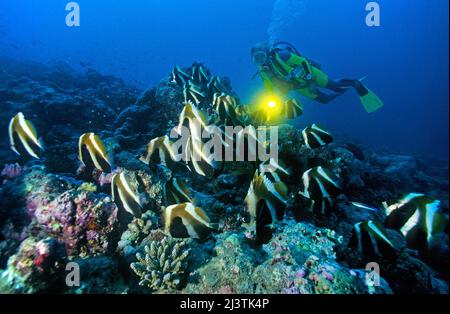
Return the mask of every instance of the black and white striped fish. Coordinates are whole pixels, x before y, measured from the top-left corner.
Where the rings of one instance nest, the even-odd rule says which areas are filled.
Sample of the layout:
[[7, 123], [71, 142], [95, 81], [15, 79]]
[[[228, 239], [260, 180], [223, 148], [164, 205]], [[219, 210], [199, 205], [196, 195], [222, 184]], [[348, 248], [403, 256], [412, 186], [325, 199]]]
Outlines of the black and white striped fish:
[[171, 205], [163, 209], [163, 215], [164, 229], [167, 234], [169, 234], [175, 238], [188, 238], [188, 237], [201, 239], [202, 238], [206, 238], [212, 231], [216, 229], [216, 225], [211, 223], [205, 212], [200, 208], [191, 203], [188, 202], [179, 204]]
[[[188, 132], [188, 138], [184, 153], [189, 169], [200, 175], [209, 177], [213, 175], [218, 167], [218, 164], [215, 160], [215, 152], [207, 151], [207, 150], [203, 141], [203, 135], [209, 128], [207, 124], [207, 119], [204, 113], [197, 108], [192, 102], [188, 101], [180, 114], [179, 123], [177, 129], [179, 134], [183, 136], [182, 132]], [[227, 146], [221, 134], [221, 146]], [[215, 131], [221, 131], [217, 127]], [[185, 126], [187, 130], [183, 128]]]
[[221, 78], [217, 76], [212, 76], [210, 80], [207, 84], [207, 86], [208, 94], [212, 96], [217, 93], [221, 94], [226, 92], [226, 89], [223, 83]]
[[286, 100], [282, 109], [282, 117], [285, 119], [293, 119], [303, 114], [303, 108], [299, 102], [295, 99], [293, 98], [289, 98], [291, 99]]
[[298, 193], [311, 201], [310, 210], [318, 211], [322, 214], [334, 204], [334, 197], [338, 196], [341, 189], [337, 179], [328, 169], [319, 166], [305, 171], [302, 177], [304, 188], [303, 192]]
[[107, 153], [104, 145], [99, 136], [94, 133], [90, 132], [91, 133], [86, 133], [80, 136], [78, 145], [79, 151], [79, 159], [89, 170], [94, 168], [103, 172], [107, 173], [111, 172], [112, 168], [110, 159]]
[[179, 116], [179, 120], [178, 129], [180, 132], [181, 126], [185, 126], [190, 129], [191, 134], [198, 136], [202, 134], [200, 128], [207, 128], [207, 118], [204, 112], [197, 108], [197, 106], [191, 101], [186, 101], [183, 108]]
[[232, 125], [234, 126], [243, 124], [239, 120], [237, 116], [236, 111], [237, 103], [235, 98], [231, 96], [224, 93], [218, 94], [220, 93], [215, 93], [214, 95], [212, 104], [214, 109], [217, 113], [219, 118], [219, 121], [227, 125]]
[[215, 159], [214, 153], [208, 153], [204, 150], [204, 146], [203, 142], [199, 139], [191, 135], [188, 140], [187, 147], [188, 161], [187, 159], [188, 168], [192, 171], [202, 176], [210, 177], [214, 176], [215, 173], [219, 166], [218, 162]]
[[274, 158], [270, 158], [270, 159], [260, 164], [259, 169], [260, 173], [265, 173], [267, 177], [268, 177], [274, 182], [285, 181], [291, 176], [292, 170], [292, 169], [287, 167], [281, 160], [275, 160]]
[[124, 210], [136, 217], [141, 218], [143, 205], [139, 195], [137, 189], [133, 189], [129, 179], [126, 176], [124, 172], [118, 174], [114, 174], [111, 181], [111, 188], [112, 200], [115, 202], [119, 209]]
[[383, 204], [387, 216], [385, 222], [385, 226], [389, 228], [399, 230], [406, 238], [409, 247], [416, 249], [424, 254], [434, 235], [445, 232], [448, 227], [448, 214], [444, 212], [440, 205], [440, 201], [432, 198], [420, 193], [410, 193], [396, 203], [389, 205], [384, 201]]
[[183, 90], [184, 101], [187, 102], [191, 101], [197, 105], [201, 104], [206, 98], [207, 96], [202, 85], [200, 85], [191, 81], [189, 81], [184, 85]]
[[38, 139], [37, 133], [35, 128], [31, 121], [26, 120], [22, 112], [20, 112], [10, 120], [9, 127], [9, 132], [10, 146], [13, 151], [17, 154], [21, 156], [30, 156], [34, 158], [39, 159], [44, 151], [43, 145], [40, 139]]
[[193, 201], [190, 195], [189, 189], [186, 186], [184, 182], [174, 177], [169, 180], [165, 185], [164, 190], [164, 198], [166, 206], [170, 205], [183, 203], [187, 202], [191, 202]]
[[312, 124], [304, 129], [302, 132], [302, 135], [306, 146], [313, 149], [321, 147], [326, 145], [332, 142], [333, 138], [329, 132], [324, 129], [324, 128], [317, 124]]
[[209, 77], [210, 75], [208, 70], [203, 64], [199, 63], [194, 63], [192, 67], [191, 77], [192, 81], [196, 84], [204, 85], [206, 86], [210, 80]]
[[190, 75], [189, 75], [185, 72], [178, 66], [175, 66], [173, 70], [171, 75], [172, 77], [172, 82], [177, 84], [178, 86], [182, 87], [186, 85], [190, 79]]
[[282, 181], [276, 182], [270, 181], [268, 177], [256, 170], [245, 199], [245, 208], [250, 217], [250, 225], [255, 226], [257, 239], [263, 242], [267, 242], [271, 237], [274, 223], [282, 219], [283, 217], [287, 202], [288, 192], [288, 188]]
[[161, 164], [172, 170], [186, 169], [185, 165], [181, 161], [181, 156], [178, 156], [176, 152], [173, 151], [173, 144], [167, 135], [155, 138], [150, 141], [147, 146], [146, 153], [138, 159], [148, 165], [154, 165]]
[[355, 224], [352, 231], [352, 235], [350, 240], [349, 245], [357, 249], [359, 253], [369, 257], [381, 256], [388, 257], [393, 257], [397, 249], [391, 241], [386, 231], [382, 225], [374, 221], [364, 221]]

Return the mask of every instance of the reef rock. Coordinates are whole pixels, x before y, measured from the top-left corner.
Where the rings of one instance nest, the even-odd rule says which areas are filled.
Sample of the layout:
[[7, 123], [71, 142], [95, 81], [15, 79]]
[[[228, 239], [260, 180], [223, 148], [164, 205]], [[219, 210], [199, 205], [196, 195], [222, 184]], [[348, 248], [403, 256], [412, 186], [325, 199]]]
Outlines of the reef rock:
[[65, 264], [66, 260], [64, 246], [59, 242], [52, 238], [48, 238], [38, 241], [31, 237], [22, 242], [17, 253], [9, 258], [6, 270], [0, 272], [0, 292], [5, 293], [11, 292], [18, 293], [31, 293], [48, 292], [61, 290], [61, 285], [63, 283]]
[[369, 292], [363, 281], [337, 262], [333, 247], [341, 240], [332, 230], [318, 229], [308, 224], [299, 223], [289, 220], [284, 223], [280, 224], [278, 233], [269, 243], [259, 248], [251, 247], [243, 234], [236, 234], [227, 232], [217, 236], [217, 242], [214, 248], [214, 256], [201, 267], [192, 272], [189, 276], [187, 287], [182, 291], [188, 293], [296, 293], [309, 294], [314, 293], [365, 293]]

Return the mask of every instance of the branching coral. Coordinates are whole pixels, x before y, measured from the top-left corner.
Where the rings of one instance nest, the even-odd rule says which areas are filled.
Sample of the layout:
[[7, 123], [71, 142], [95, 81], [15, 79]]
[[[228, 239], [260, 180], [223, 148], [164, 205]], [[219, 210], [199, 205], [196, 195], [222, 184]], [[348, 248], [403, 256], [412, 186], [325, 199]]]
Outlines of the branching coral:
[[178, 288], [185, 273], [185, 269], [187, 264], [187, 258], [191, 249], [186, 248], [187, 240], [179, 241], [166, 237], [161, 241], [152, 241], [149, 245], [145, 246], [145, 256], [140, 253], [136, 253], [137, 262], [131, 264], [131, 268], [140, 278], [139, 285], [148, 287], [155, 291], [166, 290], [170, 290]]
[[133, 260], [136, 252], [136, 247], [140, 245], [145, 238], [149, 236], [152, 230], [158, 227], [156, 214], [151, 211], [146, 211], [148, 212], [144, 212], [141, 218], [134, 217], [132, 221], [128, 224], [128, 228], [122, 235], [117, 247], [117, 251], [121, 254], [125, 256], [132, 256]]

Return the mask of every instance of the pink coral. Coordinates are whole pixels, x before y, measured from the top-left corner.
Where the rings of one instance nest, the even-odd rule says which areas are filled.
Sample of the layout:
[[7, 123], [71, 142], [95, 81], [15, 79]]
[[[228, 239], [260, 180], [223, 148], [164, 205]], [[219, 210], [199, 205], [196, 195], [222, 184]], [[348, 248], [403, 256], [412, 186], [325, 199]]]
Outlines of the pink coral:
[[114, 174], [115, 173], [107, 173], [109, 174], [102, 173], [98, 178], [98, 182], [100, 186], [103, 186], [107, 184], [111, 184], [112, 178]]
[[231, 286], [227, 285], [220, 287], [218, 291], [219, 294], [234, 294], [235, 292]]
[[5, 181], [9, 179], [12, 179], [21, 175], [22, 175], [23, 171], [23, 168], [17, 163], [13, 164], [6, 164], [1, 172], [1, 176], [5, 178]]
[[295, 273], [295, 277], [298, 278], [304, 278], [306, 274], [305, 270], [303, 268], [301, 269]]
[[34, 215], [36, 222], [44, 227], [46, 231], [64, 243], [68, 254], [71, 255], [106, 253], [109, 248], [110, 238], [117, 219], [117, 207], [109, 199], [96, 194], [89, 192], [74, 190], [69, 190], [62, 194], [46, 205], [39, 207], [34, 211]]
[[123, 170], [120, 168], [116, 168], [115, 170], [110, 173], [106, 173], [96, 170], [93, 171], [92, 176], [93, 174], [93, 179], [101, 186], [103, 186], [111, 183], [112, 179], [112, 177], [116, 174], [121, 172]]
[[64, 267], [66, 260], [66, 256], [64, 248], [62, 244], [53, 238], [48, 238], [40, 240], [32, 237], [27, 237], [20, 245], [17, 252], [9, 258], [6, 271], [10, 279], [7, 283], [15, 291], [21, 293], [29, 293], [48, 292], [50, 287], [58, 282], [64, 274]]

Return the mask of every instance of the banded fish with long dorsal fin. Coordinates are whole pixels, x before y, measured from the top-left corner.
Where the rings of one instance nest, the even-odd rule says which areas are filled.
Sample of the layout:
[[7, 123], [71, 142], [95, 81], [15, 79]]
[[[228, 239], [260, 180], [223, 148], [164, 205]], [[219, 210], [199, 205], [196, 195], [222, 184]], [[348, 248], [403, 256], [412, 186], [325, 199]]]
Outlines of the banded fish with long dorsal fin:
[[265, 242], [269, 240], [271, 236], [271, 229], [273, 229], [273, 224], [283, 218], [287, 202], [288, 192], [288, 188], [282, 181], [276, 182], [270, 181], [268, 177], [256, 170], [248, 191], [244, 201], [246, 210], [250, 217], [250, 225], [255, 225], [256, 229], [256, 237], [263, 242]]
[[336, 178], [328, 169], [318, 166], [319, 167], [312, 168], [304, 172], [302, 179], [304, 186], [303, 192], [299, 192], [300, 195], [310, 200], [311, 201], [310, 210], [313, 211], [318, 211], [323, 214], [334, 204], [334, 197], [339, 195], [341, 188]]
[[293, 119], [302, 115], [303, 113], [303, 108], [296, 98], [290, 98], [284, 102], [284, 105], [282, 109], [282, 113], [281, 114], [284, 119]]
[[184, 85], [183, 89], [183, 93], [184, 101], [186, 102], [190, 101], [196, 104], [197, 105], [201, 104], [206, 98], [207, 97], [206, 92], [202, 89], [205, 89], [200, 85], [191, 81], [189, 81]]
[[180, 132], [181, 127], [184, 126], [188, 127], [192, 134], [196, 135], [201, 137], [201, 132], [200, 128], [207, 128], [207, 118], [204, 112], [197, 108], [197, 107], [192, 101], [188, 101], [184, 103], [184, 107], [179, 116], [179, 120], [178, 129]]
[[148, 144], [147, 144], [146, 154], [142, 156], [138, 159], [148, 165], [153, 164], [153, 165], [162, 164], [168, 168], [172, 170], [177, 170], [186, 169], [186, 165], [178, 160], [181, 160], [172, 149], [172, 143], [167, 135], [166, 135], [152, 139]]
[[333, 138], [329, 132], [324, 129], [324, 128], [317, 124], [312, 124], [304, 129], [302, 132], [302, 135], [306, 146], [313, 149], [321, 147], [326, 145], [332, 142]]
[[212, 96], [217, 93], [222, 94], [222, 93], [226, 93], [228, 92], [220, 77], [216, 76], [212, 76], [210, 80], [207, 84], [208, 95]]
[[178, 66], [175, 66], [171, 74], [172, 79], [171, 82], [175, 83], [179, 86], [182, 87], [186, 85], [190, 79], [190, 75], [189, 75], [185, 72]]
[[84, 135], [80, 135], [78, 147], [79, 151], [79, 160], [89, 169], [95, 168], [100, 171], [107, 173], [111, 172], [112, 168], [111, 162], [104, 145], [99, 136], [92, 132], [82, 134]]
[[286, 166], [281, 160], [275, 160], [273, 157], [268, 160], [260, 164], [259, 168], [259, 172], [264, 174], [272, 180], [270, 181], [277, 182], [282, 181], [284, 182], [288, 180], [292, 173], [292, 169], [291, 168]]
[[129, 178], [125, 174], [124, 172], [114, 174], [111, 180], [111, 191], [112, 199], [116, 204], [120, 210], [124, 210], [129, 213], [138, 218], [140, 218], [142, 214], [143, 204], [136, 187], [134, 190]]
[[[203, 142], [203, 135], [206, 133], [210, 133], [211, 129], [207, 124], [207, 119], [204, 113], [197, 108], [193, 103], [189, 101], [185, 105], [180, 115], [179, 122], [177, 129], [179, 134], [184, 130], [183, 127], [188, 127], [189, 135], [185, 151], [185, 159], [190, 170], [195, 172], [200, 175], [205, 176], [212, 176], [219, 167], [218, 162], [216, 162], [215, 152], [208, 151]], [[223, 138], [223, 133], [217, 126], [213, 129], [220, 132], [220, 136], [221, 146], [227, 146], [227, 144]], [[212, 145], [211, 149], [215, 147]]]
[[194, 63], [191, 70], [191, 79], [195, 84], [204, 85], [206, 86], [210, 80], [210, 75], [209, 71], [203, 64], [199, 63]]
[[361, 222], [355, 224], [352, 231], [352, 235], [350, 240], [349, 245], [357, 249], [358, 252], [366, 256], [371, 257], [379, 256], [390, 257], [388, 258], [394, 257], [397, 250], [393, 243], [391, 241], [386, 231], [382, 225], [374, 221], [369, 220]]
[[189, 189], [188, 189], [183, 181], [173, 177], [165, 184], [164, 189], [164, 201], [166, 206], [183, 203], [187, 202], [192, 203], [193, 201], [190, 195]]
[[448, 214], [444, 212], [440, 205], [440, 201], [432, 198], [420, 193], [410, 193], [396, 203], [389, 205], [385, 202], [382, 202], [387, 216], [384, 223], [386, 227], [398, 230], [405, 236], [409, 247], [419, 250], [422, 253], [426, 253], [433, 238], [433, 236], [444, 232], [448, 227]]
[[39, 160], [44, 150], [42, 142], [38, 138], [36, 130], [32, 122], [28, 120], [26, 120], [22, 112], [18, 112], [10, 121], [9, 126], [9, 132], [10, 146], [13, 151], [17, 154], [24, 157], [26, 156], [30, 156]]
[[258, 154], [261, 154], [261, 152], [265, 152], [268, 142], [263, 142], [259, 139], [257, 134], [258, 130], [252, 125], [248, 125], [241, 130], [236, 134], [235, 147], [235, 161], [258, 161]]
[[169, 234], [175, 238], [186, 238], [188, 237], [201, 239], [207, 237], [213, 230], [217, 229], [216, 225], [211, 223], [210, 220], [204, 211], [200, 208], [189, 202], [179, 204], [171, 205], [163, 209], [163, 216], [164, 230], [166, 234]]
[[242, 123], [238, 118], [236, 111], [237, 104], [236, 99], [232, 96], [224, 93], [218, 94], [220, 93], [214, 93], [213, 100], [212, 104], [215, 111], [217, 112], [220, 122], [225, 124], [230, 123], [234, 126], [238, 125], [242, 125]]
[[219, 168], [218, 164], [219, 163], [215, 161], [213, 153], [207, 154], [204, 150], [204, 146], [202, 142], [191, 135], [188, 140], [187, 147], [187, 152], [188, 156], [187, 160], [188, 168], [192, 171], [202, 176], [210, 177], [214, 176], [215, 172]]

